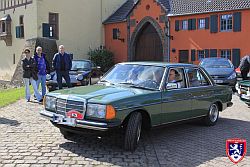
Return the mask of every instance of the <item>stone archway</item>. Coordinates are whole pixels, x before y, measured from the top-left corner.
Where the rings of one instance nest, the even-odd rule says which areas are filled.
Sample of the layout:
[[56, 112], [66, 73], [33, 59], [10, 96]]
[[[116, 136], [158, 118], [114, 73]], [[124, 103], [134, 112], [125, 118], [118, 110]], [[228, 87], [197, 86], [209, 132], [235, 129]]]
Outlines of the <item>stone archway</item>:
[[[151, 17], [148, 16], [143, 19], [140, 22], [135, 29], [131, 37], [131, 40], [129, 48], [129, 56], [128, 60], [131, 61], [145, 60], [156, 61], [162, 61], [166, 60], [167, 48], [167, 42], [164, 34], [159, 24]], [[146, 49], [147, 50], [143, 51], [137, 50], [141, 48], [139, 47], [144, 47], [147, 45], [156, 45], [151, 47], [150, 46], [151, 51]], [[143, 52], [148, 52], [152, 54], [152, 53], [155, 55], [149, 55], [145, 56], [144, 60], [141, 55], [138, 58], [137, 54], [143, 54]], [[150, 35], [154, 40], [151, 41], [146, 38], [150, 38]], [[145, 41], [148, 43], [143, 43], [143, 41]], [[147, 33], [152, 33], [150, 34]]]

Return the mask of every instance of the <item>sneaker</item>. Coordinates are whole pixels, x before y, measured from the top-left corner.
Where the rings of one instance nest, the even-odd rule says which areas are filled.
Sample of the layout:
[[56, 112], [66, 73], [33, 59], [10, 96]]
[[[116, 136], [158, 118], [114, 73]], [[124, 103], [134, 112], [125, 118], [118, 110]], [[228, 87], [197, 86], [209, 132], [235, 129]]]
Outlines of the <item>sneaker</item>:
[[26, 102], [30, 102], [30, 99], [27, 99]]
[[43, 102], [43, 97], [41, 100], [38, 101], [41, 103]]

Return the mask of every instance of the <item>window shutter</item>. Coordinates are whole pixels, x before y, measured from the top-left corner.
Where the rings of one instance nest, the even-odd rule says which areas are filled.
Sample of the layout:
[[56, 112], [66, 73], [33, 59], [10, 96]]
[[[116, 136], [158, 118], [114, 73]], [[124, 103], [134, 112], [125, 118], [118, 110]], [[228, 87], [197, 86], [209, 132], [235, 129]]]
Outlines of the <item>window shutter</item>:
[[113, 30], [113, 39], [118, 39], [118, 30], [119, 29], [115, 28]]
[[232, 62], [235, 67], [238, 67], [240, 63], [240, 49], [232, 49]]
[[192, 30], [192, 19], [188, 19], [188, 30]]
[[42, 24], [43, 28], [43, 37], [50, 37], [50, 25], [48, 23], [44, 23]]
[[210, 27], [211, 25], [210, 32], [213, 33], [217, 33], [218, 31], [218, 15], [211, 15], [210, 18]]
[[205, 29], [209, 29], [209, 18], [207, 16], [205, 19]]
[[192, 19], [192, 30], [196, 30], [196, 19]]
[[196, 50], [192, 49], [191, 52], [191, 61], [196, 61]]
[[234, 13], [233, 14], [233, 31], [236, 32], [240, 32], [241, 30], [241, 12], [236, 12]]
[[16, 26], [16, 38], [20, 38], [20, 33], [21, 31], [20, 26]]
[[205, 58], [209, 58], [209, 49], [205, 49]]
[[179, 31], [179, 20], [175, 20], [175, 31]]
[[210, 49], [210, 57], [217, 57], [217, 49]]

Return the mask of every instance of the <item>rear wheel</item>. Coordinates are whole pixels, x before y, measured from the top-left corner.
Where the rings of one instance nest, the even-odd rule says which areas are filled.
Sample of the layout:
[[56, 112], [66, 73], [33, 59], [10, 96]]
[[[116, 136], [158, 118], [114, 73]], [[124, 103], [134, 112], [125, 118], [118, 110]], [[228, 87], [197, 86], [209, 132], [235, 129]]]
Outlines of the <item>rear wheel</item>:
[[216, 124], [218, 120], [219, 116], [219, 109], [217, 104], [215, 103], [214, 103], [210, 106], [208, 114], [204, 119], [205, 123], [205, 125], [210, 126], [212, 126]]
[[142, 116], [140, 112], [136, 112], [132, 113], [129, 119], [126, 127], [125, 136], [124, 146], [125, 150], [132, 151], [134, 151], [136, 148], [139, 142], [141, 134]]

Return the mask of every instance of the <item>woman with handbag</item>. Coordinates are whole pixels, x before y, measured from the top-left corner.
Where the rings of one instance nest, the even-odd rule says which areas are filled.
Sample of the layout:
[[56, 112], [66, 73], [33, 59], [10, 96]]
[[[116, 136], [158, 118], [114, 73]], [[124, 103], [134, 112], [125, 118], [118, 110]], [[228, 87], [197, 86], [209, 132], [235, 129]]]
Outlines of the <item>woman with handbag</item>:
[[42, 102], [43, 100], [41, 95], [38, 91], [36, 81], [38, 80], [37, 69], [36, 70], [37, 66], [35, 60], [31, 56], [29, 48], [24, 50], [25, 57], [22, 61], [23, 73], [23, 79], [25, 86], [25, 97], [28, 103], [30, 100], [30, 86], [29, 88], [30, 82], [33, 88], [34, 92], [34, 93], [37, 99], [37, 101]]

